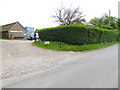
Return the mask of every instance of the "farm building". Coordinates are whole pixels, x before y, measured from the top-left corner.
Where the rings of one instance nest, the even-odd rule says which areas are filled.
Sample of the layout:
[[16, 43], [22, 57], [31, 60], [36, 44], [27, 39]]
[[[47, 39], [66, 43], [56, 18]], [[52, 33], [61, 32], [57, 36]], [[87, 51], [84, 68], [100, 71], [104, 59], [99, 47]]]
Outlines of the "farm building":
[[4, 38], [13, 39], [25, 39], [26, 41], [27, 37], [27, 30], [25, 29], [24, 28], [18, 21], [13, 23], [12, 23], [0, 26], [0, 38]]

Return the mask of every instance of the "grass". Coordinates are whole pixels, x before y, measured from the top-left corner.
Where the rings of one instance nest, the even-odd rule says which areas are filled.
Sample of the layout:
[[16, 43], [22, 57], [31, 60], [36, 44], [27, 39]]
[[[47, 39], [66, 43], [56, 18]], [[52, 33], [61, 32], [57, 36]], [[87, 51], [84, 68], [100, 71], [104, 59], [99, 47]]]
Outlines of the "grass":
[[11, 40], [13, 39], [4, 38], [0, 38], [1, 39], [7, 40]]
[[85, 51], [98, 49], [107, 47], [118, 43], [119, 42], [108, 42], [96, 44], [82, 45], [71, 45], [63, 43], [62, 44], [60, 48], [60, 42], [50, 42], [50, 44], [46, 46], [44, 43], [46, 42], [42, 41], [40, 42], [33, 42], [32, 45], [35, 46], [47, 49], [58, 51], [75, 51], [76, 52], [81, 51]]

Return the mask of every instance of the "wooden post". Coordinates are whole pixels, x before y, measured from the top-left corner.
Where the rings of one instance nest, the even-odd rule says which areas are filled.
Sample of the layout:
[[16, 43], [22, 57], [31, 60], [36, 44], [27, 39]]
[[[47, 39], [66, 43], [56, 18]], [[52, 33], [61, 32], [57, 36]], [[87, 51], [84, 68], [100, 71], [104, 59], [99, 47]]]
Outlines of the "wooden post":
[[60, 40], [60, 49], [62, 46], [62, 42]]

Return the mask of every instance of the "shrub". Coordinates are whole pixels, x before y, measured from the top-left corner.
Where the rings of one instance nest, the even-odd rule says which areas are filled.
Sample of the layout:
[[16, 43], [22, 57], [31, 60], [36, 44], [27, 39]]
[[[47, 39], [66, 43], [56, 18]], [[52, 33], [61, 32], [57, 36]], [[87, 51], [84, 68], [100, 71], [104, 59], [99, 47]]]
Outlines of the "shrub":
[[110, 30], [101, 28], [91, 27], [83, 25], [67, 25], [65, 26], [61, 26], [50, 28], [48, 28], [42, 29], [38, 31], [39, 35], [39, 38], [40, 36], [41, 40], [46, 41], [60, 41], [65, 43], [77, 45], [84, 44], [94, 44], [104, 42], [109, 42], [116, 41], [117, 35], [117, 30]]

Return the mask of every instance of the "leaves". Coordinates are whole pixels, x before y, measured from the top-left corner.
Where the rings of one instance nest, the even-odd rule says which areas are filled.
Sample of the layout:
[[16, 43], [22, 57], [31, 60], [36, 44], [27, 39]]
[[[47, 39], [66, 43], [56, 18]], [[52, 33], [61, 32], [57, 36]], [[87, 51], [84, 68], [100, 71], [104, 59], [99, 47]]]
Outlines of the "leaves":
[[58, 41], [56, 42], [60, 41], [65, 43], [77, 45], [84, 44], [92, 44], [104, 42], [109, 42], [116, 41], [118, 34], [117, 35], [117, 30], [111, 30], [99, 28], [86, 26], [84, 25], [66, 25], [64, 26], [60, 26], [52, 28], [44, 29], [38, 31], [40, 32], [38, 32], [41, 39], [41, 40], [46, 41]]
[[103, 26], [101, 25], [106, 25], [110, 27], [110, 26], [114, 28], [115, 29], [119, 28], [118, 27], [118, 19], [117, 18], [112, 16], [109, 16], [106, 14], [104, 15], [100, 18], [96, 18], [96, 17], [92, 19], [91, 19], [89, 23], [90, 23], [97, 26], [97, 27], [101, 28]]

